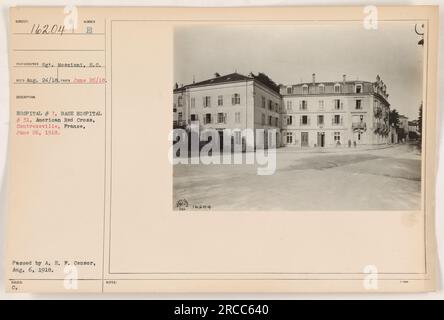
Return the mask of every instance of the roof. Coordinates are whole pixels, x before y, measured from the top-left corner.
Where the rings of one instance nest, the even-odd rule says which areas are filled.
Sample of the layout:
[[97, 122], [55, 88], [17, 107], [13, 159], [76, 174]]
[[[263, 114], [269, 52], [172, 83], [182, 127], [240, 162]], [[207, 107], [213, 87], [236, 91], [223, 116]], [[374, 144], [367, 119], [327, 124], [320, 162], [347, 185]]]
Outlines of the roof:
[[188, 87], [197, 86], [210, 85], [224, 83], [231, 82], [235, 82], [248, 80], [252, 80], [252, 78], [243, 75], [235, 72], [227, 75], [222, 76], [218, 76], [210, 79], [188, 85], [186, 86]]
[[310, 86], [327, 85], [346, 84], [358, 84], [369, 83], [371, 84], [373, 82], [357, 80], [351, 81], [345, 81], [339, 80], [341, 81], [331, 82], [333, 81], [319, 82], [307, 82], [295, 84], [285, 85], [282, 86], [287, 87], [291, 87], [306, 86]]
[[187, 88], [210, 85], [220, 84], [233, 82], [246, 81], [252, 80], [257, 81], [262, 84], [279, 94], [279, 90], [278, 86], [274, 87], [274, 88], [270, 85], [259, 79], [258, 80], [258, 76], [251, 74], [251, 76], [246, 76], [235, 72], [233, 73], [216, 77], [202, 81], [190, 84], [174, 89], [174, 93], [180, 92]]

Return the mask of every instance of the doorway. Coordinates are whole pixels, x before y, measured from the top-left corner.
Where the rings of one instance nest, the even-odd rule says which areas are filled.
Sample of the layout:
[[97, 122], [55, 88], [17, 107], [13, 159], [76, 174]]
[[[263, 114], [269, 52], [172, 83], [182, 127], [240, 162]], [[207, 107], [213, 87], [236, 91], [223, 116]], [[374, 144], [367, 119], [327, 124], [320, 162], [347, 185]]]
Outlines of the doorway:
[[302, 147], [307, 146], [309, 145], [308, 138], [308, 132], [301, 132], [301, 145]]
[[324, 147], [325, 145], [325, 132], [318, 132], [317, 135], [317, 143], [318, 147]]

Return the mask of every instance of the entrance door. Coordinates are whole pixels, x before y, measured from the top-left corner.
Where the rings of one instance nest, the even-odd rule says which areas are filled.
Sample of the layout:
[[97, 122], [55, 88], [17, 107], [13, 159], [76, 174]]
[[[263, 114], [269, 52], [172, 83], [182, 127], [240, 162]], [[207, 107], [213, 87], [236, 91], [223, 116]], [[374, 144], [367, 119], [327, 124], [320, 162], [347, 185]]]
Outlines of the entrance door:
[[325, 145], [325, 132], [318, 132], [317, 135], [317, 145], [320, 147], [324, 147]]
[[308, 146], [308, 132], [301, 132], [301, 146]]

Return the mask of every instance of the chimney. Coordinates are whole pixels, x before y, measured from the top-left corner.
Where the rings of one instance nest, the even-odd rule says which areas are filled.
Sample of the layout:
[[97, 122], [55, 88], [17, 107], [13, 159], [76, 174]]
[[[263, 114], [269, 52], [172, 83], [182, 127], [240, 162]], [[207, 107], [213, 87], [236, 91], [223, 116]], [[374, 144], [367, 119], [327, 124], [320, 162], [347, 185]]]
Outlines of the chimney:
[[316, 75], [314, 72], [312, 75], [312, 78], [313, 86], [316, 82]]
[[342, 77], [343, 77], [343, 82], [345, 85], [346, 80], [346, 76], [344, 73]]
[[179, 86], [177, 82], [175, 84], [175, 89], [178, 89]]
[[215, 74], [214, 72], [214, 77], [216, 78], [220, 77], [220, 75], [217, 71]]

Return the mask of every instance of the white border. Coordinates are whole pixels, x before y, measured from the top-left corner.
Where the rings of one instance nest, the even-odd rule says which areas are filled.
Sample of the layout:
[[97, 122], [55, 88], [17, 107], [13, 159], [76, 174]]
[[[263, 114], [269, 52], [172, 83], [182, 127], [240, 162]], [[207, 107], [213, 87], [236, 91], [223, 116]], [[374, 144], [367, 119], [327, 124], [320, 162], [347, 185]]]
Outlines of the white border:
[[[439, 281], [437, 292], [431, 293], [420, 293], [392, 294], [378, 293], [346, 294], [193, 294], [38, 294], [5, 294], [4, 289], [5, 221], [5, 171], [7, 149], [9, 118], [9, 91], [8, 52], [8, 21], [9, 7], [18, 5], [25, 6], [35, 6], [37, 2], [30, 0], [4, 0], [0, 5], [1, 10], [0, 21], [0, 300], [21, 299], [359, 299], [435, 299], [444, 300], [444, 293], [442, 277], [444, 273], [444, 265], [439, 263], [438, 277]], [[262, 6], [319, 5], [409, 5], [437, 5], [442, 4], [440, 0], [424, 1], [374, 0], [370, 2], [361, 0], [348, 1], [332, 0], [317, 1], [289, 0], [153, 0], [126, 1], [120, 0], [79, 0], [75, 1], [39, 0], [38, 6], [62, 6], [66, 5], [89, 6], [158, 6], [209, 7]], [[439, 29], [439, 44], [440, 50], [438, 58], [438, 78], [437, 117], [439, 134], [437, 143], [439, 160], [437, 164], [438, 170], [436, 192], [436, 228], [438, 251], [438, 263], [444, 258], [444, 223], [443, 198], [439, 196], [444, 194], [444, 175], [442, 167], [444, 156], [444, 142], [442, 130], [444, 119], [444, 100], [443, 67], [443, 60], [444, 28], [441, 22]], [[440, 21], [444, 20], [444, 5], [439, 8]]]

